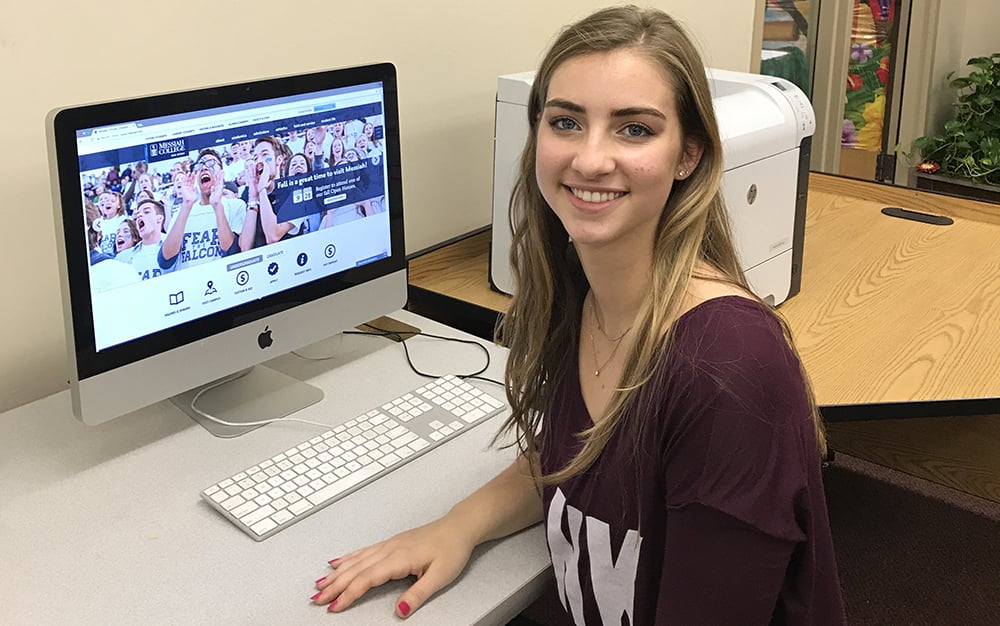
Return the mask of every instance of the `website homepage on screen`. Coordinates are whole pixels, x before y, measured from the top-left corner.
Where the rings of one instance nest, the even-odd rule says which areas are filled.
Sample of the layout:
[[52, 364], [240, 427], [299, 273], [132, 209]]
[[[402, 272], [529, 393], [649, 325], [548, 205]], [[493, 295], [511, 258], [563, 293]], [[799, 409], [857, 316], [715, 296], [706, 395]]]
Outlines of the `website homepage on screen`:
[[365, 85], [77, 131], [77, 140], [89, 256], [77, 262], [89, 263], [96, 348], [100, 350], [389, 256], [391, 252], [381, 83]]

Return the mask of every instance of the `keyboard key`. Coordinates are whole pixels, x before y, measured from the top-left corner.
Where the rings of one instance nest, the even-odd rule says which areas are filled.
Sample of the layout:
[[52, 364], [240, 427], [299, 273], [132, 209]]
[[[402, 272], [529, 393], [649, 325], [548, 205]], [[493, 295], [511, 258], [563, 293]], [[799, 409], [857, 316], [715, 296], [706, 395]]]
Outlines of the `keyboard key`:
[[380, 459], [379, 462], [385, 467], [389, 467], [398, 463], [403, 459], [394, 453], [389, 453]]
[[243, 504], [246, 500], [239, 495], [231, 497], [220, 504], [227, 510], [231, 510]]
[[269, 531], [277, 527], [279, 525], [269, 518], [261, 521], [254, 525], [250, 526], [251, 530], [258, 535], [264, 535]]
[[237, 507], [230, 512], [234, 515], [239, 518], [244, 516], [250, 513], [258, 508], [257, 504], [253, 502], [244, 502], [243, 504]]
[[320, 505], [330, 498], [359, 484], [379, 473], [383, 468], [377, 464], [373, 464], [354, 472], [343, 478], [308, 496], [308, 500], [315, 505]]
[[268, 517], [276, 512], [270, 505], [258, 508], [244, 516], [240, 516], [240, 521], [251, 527], [258, 522]]

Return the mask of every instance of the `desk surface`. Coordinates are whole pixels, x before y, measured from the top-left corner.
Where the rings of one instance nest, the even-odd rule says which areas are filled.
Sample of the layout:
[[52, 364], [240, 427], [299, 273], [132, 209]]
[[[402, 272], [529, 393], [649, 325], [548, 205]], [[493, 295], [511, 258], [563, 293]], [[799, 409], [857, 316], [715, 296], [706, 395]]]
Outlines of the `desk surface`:
[[[778, 307], [790, 324], [801, 355], [814, 384], [818, 402], [824, 407], [945, 402], [935, 414], [958, 413], [953, 400], [984, 399], [991, 405], [1000, 395], [1000, 380], [996, 374], [1000, 344], [1000, 207], [927, 193], [814, 174], [810, 178], [801, 292]], [[490, 290], [488, 283], [489, 233], [483, 233], [414, 259], [410, 265], [410, 284], [501, 312], [508, 306], [509, 297]], [[944, 227], [884, 216], [879, 212], [886, 205], [952, 216], [955, 224]]]
[[[68, 392], [64, 392], [0, 415], [0, 548], [4, 572], [0, 589], [0, 623], [7, 624], [330, 624], [331, 615], [308, 601], [314, 580], [329, 572], [325, 561], [436, 517], [509, 464], [515, 453], [488, 448], [500, 417], [487, 421], [338, 502], [257, 544], [198, 498], [201, 488], [307, 439], [322, 430], [302, 423], [271, 424], [235, 439], [217, 439], [166, 402], [93, 428], [84, 426], [71, 418]], [[406, 623], [431, 624], [504, 624], [539, 594], [550, 566], [542, 528], [536, 526], [508, 538], [479, 546], [467, 571], [442, 594], [417, 611]], [[346, 336], [314, 351], [336, 353], [329, 361], [307, 361], [290, 355], [271, 362], [272, 367], [325, 389], [325, 399], [295, 416], [336, 425], [422, 383], [407, 365], [400, 345], [375, 337]], [[474, 371], [482, 366], [483, 354], [476, 348], [419, 337], [407, 341], [417, 367], [442, 373]], [[408, 582], [394, 582], [376, 590], [334, 620], [339, 624], [392, 624], [394, 600]], [[392, 316], [432, 333], [469, 337], [404, 311]], [[490, 344], [492, 364], [484, 375], [501, 378], [505, 353]], [[478, 385], [502, 399], [499, 387], [474, 381]]]

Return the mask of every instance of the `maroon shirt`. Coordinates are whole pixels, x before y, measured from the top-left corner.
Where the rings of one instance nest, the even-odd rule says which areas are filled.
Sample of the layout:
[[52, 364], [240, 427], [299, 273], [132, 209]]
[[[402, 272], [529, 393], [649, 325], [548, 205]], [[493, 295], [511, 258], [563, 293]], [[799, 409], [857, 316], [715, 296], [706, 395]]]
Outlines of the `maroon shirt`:
[[[684, 314], [676, 323], [672, 350], [645, 388], [648, 409], [635, 411], [617, 429], [599, 459], [586, 472], [562, 484], [544, 489], [545, 525], [559, 594], [569, 624], [846, 624], [831, 537], [814, 430], [798, 362], [775, 319], [763, 305], [743, 297], [728, 296], [707, 301]], [[563, 467], [581, 448], [577, 434], [592, 423], [582, 398], [575, 349], [558, 384], [543, 432], [542, 468], [547, 473]], [[629, 428], [642, 428], [638, 447]]]

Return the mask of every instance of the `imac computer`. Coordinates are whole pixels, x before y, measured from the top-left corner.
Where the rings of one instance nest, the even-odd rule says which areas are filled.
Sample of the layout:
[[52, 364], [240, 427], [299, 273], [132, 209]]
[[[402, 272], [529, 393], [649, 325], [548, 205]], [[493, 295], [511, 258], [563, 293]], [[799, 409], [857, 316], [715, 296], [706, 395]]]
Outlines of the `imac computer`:
[[[391, 63], [358, 67], [66, 108], [50, 113], [47, 126], [74, 415], [86, 424], [98, 424], [168, 398], [196, 419], [205, 412], [230, 423], [263, 421], [287, 415], [323, 397], [319, 389], [259, 364], [266, 360], [332, 336], [348, 328], [401, 308], [407, 299], [396, 77]], [[199, 420], [216, 435], [232, 436], [246, 430]]]

